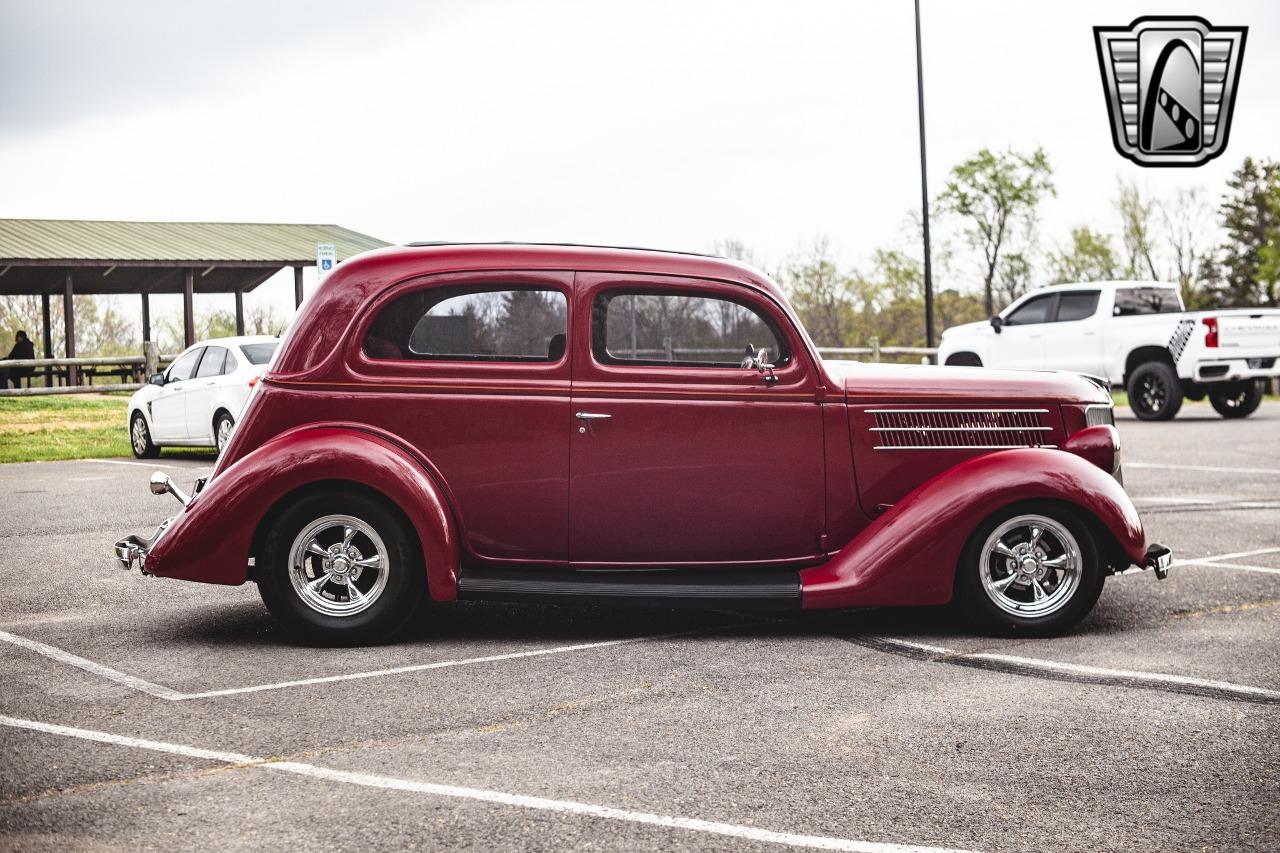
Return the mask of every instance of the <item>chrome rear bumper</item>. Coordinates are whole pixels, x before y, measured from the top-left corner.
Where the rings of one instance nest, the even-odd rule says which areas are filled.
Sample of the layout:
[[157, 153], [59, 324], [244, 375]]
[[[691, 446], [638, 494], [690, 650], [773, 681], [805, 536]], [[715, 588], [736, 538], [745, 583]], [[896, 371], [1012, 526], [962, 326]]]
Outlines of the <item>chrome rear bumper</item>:
[[146, 568], [146, 559], [150, 550], [159, 539], [168, 526], [174, 520], [172, 516], [160, 524], [151, 537], [144, 537], [134, 534], [129, 535], [117, 541], [114, 545], [114, 552], [117, 559], [125, 570], [131, 570], [136, 567], [145, 575], [151, 575]]

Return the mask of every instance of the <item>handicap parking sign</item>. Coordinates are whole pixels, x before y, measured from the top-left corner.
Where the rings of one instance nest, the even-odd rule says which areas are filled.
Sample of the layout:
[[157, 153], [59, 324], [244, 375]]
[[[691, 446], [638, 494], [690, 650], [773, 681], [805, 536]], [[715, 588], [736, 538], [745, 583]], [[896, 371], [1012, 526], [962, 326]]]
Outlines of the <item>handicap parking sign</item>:
[[322, 275], [332, 270], [336, 264], [336, 245], [331, 243], [317, 243], [316, 248], [317, 267], [320, 274]]

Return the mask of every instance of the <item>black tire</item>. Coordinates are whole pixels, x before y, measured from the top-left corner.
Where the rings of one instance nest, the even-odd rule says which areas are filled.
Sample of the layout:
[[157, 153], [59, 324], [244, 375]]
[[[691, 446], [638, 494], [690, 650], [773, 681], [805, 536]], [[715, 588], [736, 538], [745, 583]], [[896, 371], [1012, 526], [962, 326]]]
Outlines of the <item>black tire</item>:
[[[272, 614], [306, 642], [325, 644], [377, 643], [389, 638], [408, 625], [426, 596], [426, 580], [421, 553], [404, 517], [382, 501], [357, 491], [333, 491], [309, 495], [296, 501], [271, 523], [259, 560], [257, 578], [260, 595]], [[356, 591], [373, 599], [363, 610], [349, 613], [320, 612], [319, 607], [335, 609], [356, 607], [361, 604], [342, 581], [323, 582], [316, 594], [309, 596], [298, 587], [311, 586], [325, 574], [336, 577], [329, 567], [337, 568], [337, 561], [313, 555], [302, 558], [297, 572], [290, 564], [295, 545], [301, 553], [309, 539], [315, 538], [325, 548], [325, 534], [307, 535], [319, 525], [329, 524], [322, 531], [334, 530], [336, 539], [327, 549], [342, 556], [344, 523], [327, 520], [335, 517], [354, 519], [361, 527], [349, 541], [355, 553], [367, 559], [378, 553], [386, 578], [375, 594], [379, 576], [366, 568], [356, 578]], [[383, 548], [363, 531], [363, 527], [375, 533]], [[322, 600], [331, 593], [332, 602]]]
[[983, 367], [981, 359], [977, 354], [970, 352], [956, 352], [946, 358], [945, 366], [958, 366]]
[[230, 414], [224, 411], [219, 411], [215, 417], [213, 423], [213, 435], [215, 443], [215, 448], [220, 456], [225, 446], [223, 435], [224, 423], [229, 437], [230, 430], [234, 425], [234, 420]]
[[1182, 406], [1183, 396], [1181, 383], [1172, 365], [1158, 361], [1150, 361], [1140, 365], [1132, 371], [1127, 386], [1130, 408], [1138, 419], [1150, 421], [1166, 421], [1174, 418]]
[[[1095, 537], [1078, 512], [1066, 505], [1052, 502], [1036, 502], [1012, 506], [994, 514], [976, 529], [964, 548], [957, 571], [955, 600], [963, 615], [981, 631], [1006, 636], [1042, 637], [1063, 633], [1079, 623], [1094, 607], [1106, 578]], [[1070, 549], [1076, 556], [1074, 580], [1068, 580], [1067, 570], [1041, 568], [1042, 576], [1018, 576], [1001, 591], [988, 592], [986, 579], [996, 584], [1017, 573], [1009, 567], [1019, 563], [989, 549], [996, 533], [1007, 525], [1013, 527], [998, 540], [1004, 543], [1023, 539], [1012, 547], [1018, 550], [1031, 544], [1028, 535], [1037, 522], [1026, 519], [1038, 519], [1042, 532], [1038, 543], [1043, 552], [1042, 558], [1051, 561], [1069, 552], [1059, 540], [1065, 538], [1074, 539]], [[1049, 608], [1041, 612], [1011, 613], [1010, 608]], [[1037, 583], [1046, 599], [1037, 601], [1030, 584]]]
[[145, 419], [141, 412], [135, 411], [131, 417], [129, 435], [131, 449], [135, 457], [141, 459], [154, 459], [160, 455], [160, 447], [153, 442]]
[[1213, 388], [1207, 392], [1212, 406], [1224, 418], [1233, 419], [1244, 418], [1256, 411], [1263, 398], [1263, 387], [1261, 382], [1252, 379], [1239, 382], [1228, 383], [1226, 388]]

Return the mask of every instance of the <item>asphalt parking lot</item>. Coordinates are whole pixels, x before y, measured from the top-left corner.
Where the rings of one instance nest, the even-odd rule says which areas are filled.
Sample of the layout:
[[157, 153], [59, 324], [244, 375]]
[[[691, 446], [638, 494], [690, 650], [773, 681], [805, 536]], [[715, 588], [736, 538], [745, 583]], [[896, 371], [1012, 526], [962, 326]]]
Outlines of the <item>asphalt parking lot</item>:
[[[1147, 573], [1110, 579], [1094, 613], [1071, 635], [1042, 641], [973, 636], [944, 609], [884, 610], [767, 620], [738, 613], [468, 604], [432, 609], [397, 643], [377, 648], [313, 649], [296, 645], [277, 628], [252, 587], [224, 588], [145, 578], [113, 565], [109, 545], [122, 532], [148, 532], [173, 506], [145, 488], [153, 465], [121, 460], [0, 466], [6, 509], [0, 529], [0, 850], [246, 849], [669, 850], [1125, 850], [1276, 850], [1280, 834], [1280, 404], [1270, 402], [1248, 421], [1224, 422], [1206, 405], [1187, 405], [1174, 423], [1142, 424], [1120, 413], [1126, 481], [1153, 539], [1173, 548], [1178, 562], [1166, 582]], [[185, 485], [210, 464], [162, 458], [170, 473]]]

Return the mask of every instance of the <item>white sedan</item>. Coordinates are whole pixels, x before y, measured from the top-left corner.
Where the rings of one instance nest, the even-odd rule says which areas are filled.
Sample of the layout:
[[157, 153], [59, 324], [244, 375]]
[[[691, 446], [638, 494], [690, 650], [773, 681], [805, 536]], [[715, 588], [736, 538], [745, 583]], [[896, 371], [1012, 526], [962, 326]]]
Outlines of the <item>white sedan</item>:
[[152, 375], [147, 385], [133, 394], [128, 405], [128, 428], [133, 454], [139, 458], [155, 458], [163, 446], [198, 446], [215, 447], [221, 452], [251, 391], [268, 364], [279, 342], [278, 337], [248, 336], [213, 339], [197, 343], [183, 352], [165, 371]]

